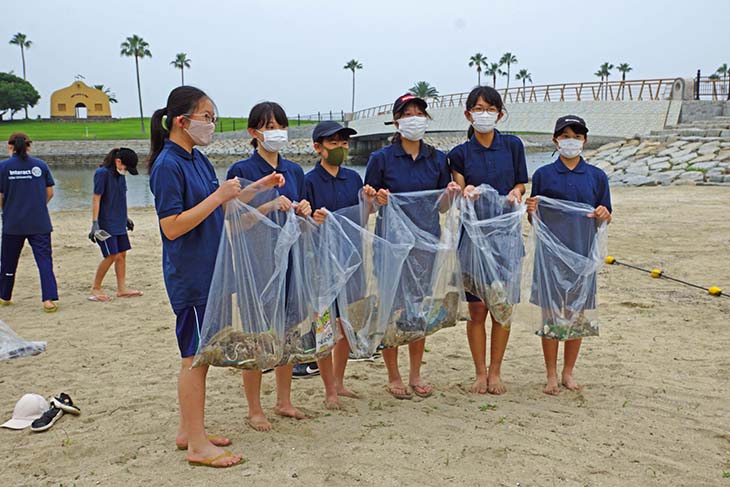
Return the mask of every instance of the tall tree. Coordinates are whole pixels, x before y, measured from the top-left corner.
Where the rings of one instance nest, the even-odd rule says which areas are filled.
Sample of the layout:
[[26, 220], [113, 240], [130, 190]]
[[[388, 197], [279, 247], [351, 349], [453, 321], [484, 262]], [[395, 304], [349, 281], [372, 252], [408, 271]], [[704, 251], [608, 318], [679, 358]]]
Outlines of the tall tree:
[[[32, 41], [28, 40], [26, 35], [19, 32], [13, 36], [9, 42], [12, 45], [19, 45], [21, 52], [22, 65], [23, 73], [23, 79], [27, 81], [26, 71], [25, 50], [30, 48], [32, 45]], [[28, 110], [26, 105], [25, 110], [25, 118], [28, 119]]]
[[184, 69], [187, 68], [189, 69], [191, 66], [191, 60], [188, 58], [186, 53], [178, 53], [175, 58], [170, 64], [176, 68], [181, 70], [181, 85], [185, 85], [184, 76]]
[[358, 61], [352, 58], [347, 64], [343, 66], [343, 69], [350, 70], [352, 71], [352, 97], [351, 112], [355, 113], [354, 112], [355, 100], [355, 71], [358, 70], [363, 69], [363, 65]]
[[136, 75], [138, 93], [141, 127], [142, 133], [145, 133], [145, 128], [142, 103], [140, 78], [139, 69], [139, 59], [142, 59], [146, 57], [151, 57], [151, 53], [149, 49], [149, 44], [142, 38], [135, 34], [132, 36], [127, 38], [121, 45], [120, 56], [134, 57], [135, 61]]
[[530, 74], [527, 69], [522, 69], [515, 75], [515, 79], [518, 81], [522, 80], [523, 88], [523, 102], [525, 101], [525, 97], [526, 83], [528, 80], [531, 84], [532, 82], [531, 74]]
[[475, 67], [478, 75], [478, 86], [482, 85], [481, 84], [481, 76], [482, 68], [487, 66], [487, 58], [480, 53], [476, 53], [476, 54], [470, 57], [468, 65], [470, 67]]
[[15, 113], [24, 108], [29, 106], [34, 107], [40, 98], [40, 96], [34, 87], [27, 81], [11, 73], [0, 73], [0, 120], [9, 109], [11, 118], [12, 119]]
[[97, 84], [99, 85], [94, 85], [94, 88], [103, 92], [109, 98], [109, 102], [112, 103], [118, 103], [118, 100], [116, 98], [116, 94], [112, 92], [110, 88], [106, 87], [102, 84]]
[[[715, 74], [722, 76], [723, 83], [723, 87], [725, 86], [726, 82], [726, 81], [730, 75], [730, 68], [729, 68], [727, 63], [725, 63], [722, 65], [717, 69]], [[730, 86], [727, 86], [728, 90], [728, 99], [730, 99]]]
[[507, 79], [507, 83], [506, 90], [510, 89], [509, 88], [509, 84], [511, 67], [512, 64], [517, 64], [518, 62], [517, 58], [512, 53], [508, 52], [501, 57], [499, 61], [500, 65], [507, 65], [507, 70], [505, 74]]
[[409, 90], [409, 94], [410, 93], [420, 98], [438, 98], [439, 93], [437, 89], [429, 83], [425, 81], [419, 81], [414, 84]]
[[493, 88], [497, 89], [496, 88], [496, 84], [497, 76], [501, 76], [503, 73], [500, 67], [500, 63], [490, 63], [485, 71], [485, 75], [492, 76], [493, 84]]
[[622, 73], [622, 81], [626, 81], [626, 74], [634, 69], [627, 63], [622, 63], [618, 65], [616, 69], [620, 72]]
[[598, 99], [600, 100], [602, 96], [602, 92], [604, 77], [605, 76], [602, 70], [600, 69], [594, 73], [594, 76], [600, 77], [599, 90]]

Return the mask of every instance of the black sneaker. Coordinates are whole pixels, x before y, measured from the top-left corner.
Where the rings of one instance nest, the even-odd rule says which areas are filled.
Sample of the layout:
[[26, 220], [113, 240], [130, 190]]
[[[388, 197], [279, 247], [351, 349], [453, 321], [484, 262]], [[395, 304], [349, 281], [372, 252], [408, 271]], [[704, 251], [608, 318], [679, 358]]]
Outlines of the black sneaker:
[[34, 432], [40, 432], [45, 431], [51, 428], [64, 414], [62, 410], [52, 405], [41, 417], [33, 421], [31, 425], [31, 430]]
[[51, 404], [67, 413], [75, 415], [80, 415], [80, 410], [73, 402], [68, 394], [62, 392], [57, 396], [53, 397], [51, 400]]
[[304, 363], [295, 365], [293, 371], [293, 378], [304, 378], [313, 377], [320, 374], [316, 361], [309, 363]]

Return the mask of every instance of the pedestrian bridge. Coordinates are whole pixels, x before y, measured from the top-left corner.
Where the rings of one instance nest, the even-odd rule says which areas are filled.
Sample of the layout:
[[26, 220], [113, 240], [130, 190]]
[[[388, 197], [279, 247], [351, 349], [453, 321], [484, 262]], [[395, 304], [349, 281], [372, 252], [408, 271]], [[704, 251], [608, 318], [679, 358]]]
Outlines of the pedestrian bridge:
[[[669, 125], [677, 125], [683, 100], [692, 98], [692, 80], [676, 78], [659, 79], [572, 83], [519, 87], [499, 91], [504, 99], [507, 114], [496, 128], [506, 132], [551, 133], [556, 119], [563, 115], [574, 114], [585, 119], [591, 135], [611, 137], [628, 137], [648, 135], [653, 130], [660, 130]], [[467, 92], [427, 99], [430, 114], [433, 118], [427, 132], [442, 132], [465, 131], [469, 127], [464, 115]], [[383, 123], [392, 120], [392, 103], [364, 109], [354, 113], [348, 125], [358, 131], [357, 138], [363, 141], [379, 138], [394, 133], [395, 127]]]

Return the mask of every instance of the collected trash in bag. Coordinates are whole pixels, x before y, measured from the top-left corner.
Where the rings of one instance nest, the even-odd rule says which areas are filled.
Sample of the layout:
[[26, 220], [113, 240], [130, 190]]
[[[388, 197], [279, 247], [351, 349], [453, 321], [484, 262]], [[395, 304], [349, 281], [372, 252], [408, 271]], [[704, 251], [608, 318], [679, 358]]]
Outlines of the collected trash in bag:
[[7, 325], [0, 320], [0, 360], [4, 360], [40, 354], [46, 349], [46, 341], [27, 341], [20, 337]]
[[338, 220], [329, 211], [323, 224], [317, 224], [310, 218], [296, 217], [300, 235], [291, 250], [287, 283], [286, 298], [285, 342], [282, 363], [291, 364], [313, 361], [327, 356], [336, 343], [336, 323], [334, 310], [330, 309], [349, 279], [360, 265], [361, 259], [355, 245], [345, 234]]
[[458, 209], [454, 198], [450, 198], [444, 189], [414, 192], [389, 194], [387, 205], [379, 208], [376, 232], [389, 242], [398, 237], [404, 226], [414, 237], [414, 244], [404, 263], [395, 296], [393, 316], [383, 338], [383, 346], [393, 347], [409, 343], [434, 333], [442, 328], [455, 326], [458, 320], [459, 303], [464, 299], [457, 252], [459, 233], [459, 222]]
[[361, 263], [350, 277], [337, 299], [337, 310], [342, 323], [343, 331], [348, 340], [354, 358], [371, 357], [382, 342], [392, 315], [394, 301], [404, 262], [414, 244], [414, 237], [401, 220], [393, 219], [387, 223], [392, 226], [389, 240], [375, 234], [370, 223], [376, 218], [371, 213], [370, 203], [361, 201], [359, 205], [337, 210], [333, 215], [340, 225], [344, 233], [355, 246], [361, 257]]
[[224, 225], [194, 366], [203, 365], [227, 366], [244, 369], [264, 369], [276, 366], [283, 360], [286, 334], [285, 292], [290, 250], [300, 236], [300, 230], [294, 211], [282, 212], [274, 210], [278, 194], [275, 190], [266, 190], [255, 196], [256, 208], [236, 199], [226, 205]]
[[595, 210], [588, 204], [553, 199], [539, 195], [537, 211], [531, 215], [532, 230], [530, 243], [534, 253], [530, 302], [540, 307], [542, 322], [536, 333], [547, 338], [565, 340], [598, 335], [599, 329], [595, 316], [596, 300], [596, 276], [607, 255], [607, 223], [588, 216]]
[[520, 301], [520, 283], [522, 276], [522, 260], [525, 255], [521, 229], [523, 216], [527, 210], [525, 204], [514, 204], [488, 185], [479, 185], [471, 195], [459, 198], [460, 212], [463, 228], [458, 250], [463, 280], [464, 291], [480, 299], [487, 307], [493, 318], [503, 326], [510, 327], [515, 305]]

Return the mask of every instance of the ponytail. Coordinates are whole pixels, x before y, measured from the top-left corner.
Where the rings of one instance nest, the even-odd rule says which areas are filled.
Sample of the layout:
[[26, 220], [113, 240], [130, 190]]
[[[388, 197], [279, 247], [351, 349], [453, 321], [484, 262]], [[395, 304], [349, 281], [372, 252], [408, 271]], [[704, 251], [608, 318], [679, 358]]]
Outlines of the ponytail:
[[13, 146], [13, 153], [17, 155], [21, 159], [25, 160], [28, 159], [28, 149], [32, 141], [30, 139], [26, 134], [19, 132], [11, 134], [8, 140], [8, 145]]
[[475, 131], [474, 127], [471, 125], [470, 125], [467, 131], [467, 140], [471, 140], [471, 139], [474, 135]]
[[115, 163], [119, 149], [115, 148], [110, 151], [104, 158], [102, 164], [100, 164], [100, 167], [112, 168], [116, 167], [116, 163]]
[[195, 87], [189, 86], [179, 86], [171, 91], [167, 100], [166, 106], [155, 111], [151, 119], [150, 151], [147, 160], [147, 165], [148, 171], [151, 171], [155, 161], [163, 149], [173, 127], [173, 120], [179, 116], [192, 114], [201, 100], [208, 97], [205, 92]]

